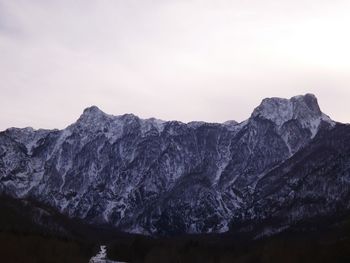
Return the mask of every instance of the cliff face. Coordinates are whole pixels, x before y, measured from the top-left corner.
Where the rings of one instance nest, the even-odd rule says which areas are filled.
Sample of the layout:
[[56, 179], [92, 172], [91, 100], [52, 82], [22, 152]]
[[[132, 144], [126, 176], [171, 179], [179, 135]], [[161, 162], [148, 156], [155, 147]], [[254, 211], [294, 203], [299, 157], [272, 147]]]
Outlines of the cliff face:
[[349, 213], [350, 205], [350, 125], [337, 124], [332, 130], [322, 130], [308, 146], [301, 150], [293, 156], [277, 167], [273, 169], [263, 178], [258, 183], [256, 188], [257, 190], [249, 203], [247, 203], [241, 218], [243, 222], [247, 220], [252, 221], [251, 224], [258, 223], [263, 223], [258, 229], [259, 234], [272, 234], [284, 229], [297, 222], [301, 222], [306, 219], [312, 222], [312, 220], [316, 221], [321, 218], [328, 218], [345, 216]]
[[[348, 127], [335, 124], [329, 117], [322, 113], [314, 96], [308, 94], [287, 99], [273, 98], [265, 99], [254, 111], [250, 118], [242, 123], [230, 122], [220, 124], [193, 122], [185, 124], [177, 121], [166, 122], [155, 119], [142, 119], [130, 114], [119, 116], [107, 115], [94, 106], [86, 109], [77, 121], [63, 130], [40, 130], [12, 128], [0, 133], [0, 192], [16, 198], [30, 198], [55, 208], [63, 214], [94, 224], [109, 224], [123, 231], [152, 234], [206, 233], [227, 231], [230, 224], [243, 220], [262, 220], [279, 212], [285, 218], [283, 226], [307, 216], [333, 211], [332, 205], [334, 200], [348, 201], [348, 150], [345, 146]], [[326, 199], [331, 208], [320, 209]], [[339, 169], [333, 168], [332, 163], [337, 163]], [[316, 202], [309, 205], [309, 198]]]

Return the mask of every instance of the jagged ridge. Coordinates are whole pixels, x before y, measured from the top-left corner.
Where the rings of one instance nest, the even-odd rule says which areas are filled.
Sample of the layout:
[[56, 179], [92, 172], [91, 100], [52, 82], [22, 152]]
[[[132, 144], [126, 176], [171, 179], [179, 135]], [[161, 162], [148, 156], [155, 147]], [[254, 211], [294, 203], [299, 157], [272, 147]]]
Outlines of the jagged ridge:
[[279, 166], [296, 153], [307, 146], [321, 130], [330, 131], [336, 123], [320, 111], [315, 95], [295, 96], [289, 100], [277, 98], [265, 99], [254, 111], [250, 118], [242, 123], [228, 122], [222, 124], [198, 122], [184, 123], [173, 121], [167, 122], [155, 119], [141, 119], [131, 114], [116, 116], [106, 114], [94, 106], [86, 109], [77, 121], [63, 130], [37, 130], [12, 128], [0, 133], [0, 191], [15, 197], [29, 197], [55, 208], [68, 216], [80, 218], [94, 224], [109, 224], [124, 231], [153, 234], [166, 234], [221, 232], [227, 231], [230, 224], [248, 215], [252, 218], [258, 217], [257, 212], [246, 212], [253, 196], [260, 191], [260, 181], [273, 169]]

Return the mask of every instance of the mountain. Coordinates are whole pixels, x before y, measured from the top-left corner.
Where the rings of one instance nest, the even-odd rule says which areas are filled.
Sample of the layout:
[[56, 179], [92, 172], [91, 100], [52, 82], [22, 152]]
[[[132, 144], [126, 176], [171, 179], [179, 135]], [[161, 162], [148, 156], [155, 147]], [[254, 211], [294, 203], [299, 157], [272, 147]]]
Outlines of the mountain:
[[295, 223], [307, 220], [311, 222], [324, 218], [329, 218], [334, 221], [348, 216], [350, 209], [350, 157], [350, 125], [338, 124], [332, 129], [320, 131], [312, 142], [306, 147], [287, 160], [277, 167], [273, 169], [263, 178], [258, 183], [254, 194], [250, 202], [246, 204], [241, 221], [244, 222], [249, 219], [249, 226], [260, 224], [260, 229], [254, 230], [263, 235], [272, 234], [288, 228]]
[[219, 233], [238, 228], [244, 222], [252, 222], [251, 226], [238, 230], [243, 232], [264, 222], [264, 226], [256, 229], [256, 236], [279, 232], [302, 220], [320, 215], [329, 215], [348, 208], [349, 194], [349, 150], [346, 146], [350, 127], [333, 121], [321, 111], [314, 95], [307, 94], [289, 99], [273, 98], [264, 99], [247, 121], [239, 123], [232, 121], [219, 123], [164, 121], [153, 119], [142, 119], [131, 114], [116, 116], [106, 114], [95, 106], [86, 109], [76, 122], [62, 130], [41, 130], [10, 128], [0, 133], [0, 193], [18, 199], [30, 199], [49, 207], [70, 218], [76, 218], [93, 225], [107, 225], [126, 232], [156, 235], [175, 235], [187, 233]]

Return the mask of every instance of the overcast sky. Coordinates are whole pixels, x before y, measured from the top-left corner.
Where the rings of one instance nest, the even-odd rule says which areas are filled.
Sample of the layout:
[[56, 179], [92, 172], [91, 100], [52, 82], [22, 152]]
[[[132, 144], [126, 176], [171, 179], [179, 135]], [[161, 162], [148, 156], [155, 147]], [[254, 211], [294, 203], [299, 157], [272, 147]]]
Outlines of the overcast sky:
[[177, 119], [186, 122], [193, 120], [220, 122], [233, 119], [239, 121], [245, 120], [264, 97], [289, 97], [300, 94], [313, 93], [317, 96], [322, 110], [336, 120], [350, 123], [349, 101], [350, 97], [350, 0], [211, 0], [152, 0], [74, 0], [0, 0], [0, 130], [13, 126], [20, 127], [31, 126], [35, 128], [63, 128], [75, 121], [86, 107], [96, 105], [104, 111], [114, 115], [133, 113], [143, 118], [154, 117], [167, 120]]

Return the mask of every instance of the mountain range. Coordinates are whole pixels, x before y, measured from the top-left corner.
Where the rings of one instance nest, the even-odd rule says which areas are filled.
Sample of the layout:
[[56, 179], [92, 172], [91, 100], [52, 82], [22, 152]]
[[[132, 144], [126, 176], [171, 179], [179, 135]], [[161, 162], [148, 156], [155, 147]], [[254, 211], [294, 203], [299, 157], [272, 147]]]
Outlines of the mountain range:
[[0, 133], [0, 194], [18, 200], [29, 200], [54, 210], [62, 216], [79, 220], [89, 225], [110, 227], [119, 231], [157, 236], [167, 236], [187, 234], [237, 232], [250, 233], [256, 238], [281, 232], [297, 224], [314, 218], [340, 216], [348, 212], [350, 207], [350, 125], [335, 122], [322, 112], [314, 95], [308, 94], [289, 99], [275, 98], [265, 98], [247, 120], [239, 123], [232, 121], [220, 123], [165, 121], [154, 119], [142, 119], [132, 114], [114, 116], [105, 113], [95, 106], [86, 109], [76, 122], [61, 130], [52, 130], [25, 128], [10, 128]]

